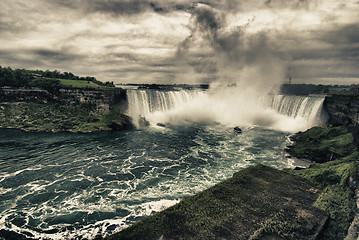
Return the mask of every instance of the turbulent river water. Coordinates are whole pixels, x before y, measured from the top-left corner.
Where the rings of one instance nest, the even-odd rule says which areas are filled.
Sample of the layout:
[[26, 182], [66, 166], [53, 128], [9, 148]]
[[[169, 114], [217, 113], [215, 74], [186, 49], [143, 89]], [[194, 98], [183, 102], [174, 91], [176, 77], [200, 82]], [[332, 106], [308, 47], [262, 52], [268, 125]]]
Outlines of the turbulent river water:
[[[236, 172], [248, 166], [260, 163], [281, 169], [295, 166], [307, 166], [306, 162], [295, 161], [286, 157], [284, 149], [289, 143], [288, 137], [291, 132], [250, 124], [243, 125], [243, 133], [239, 135], [233, 132], [233, 128], [225, 124], [205, 124], [201, 122], [184, 125], [176, 124], [165, 127], [154, 124], [150, 126], [129, 131], [113, 132], [104, 132], [88, 134], [58, 133], [29, 133], [13, 130], [0, 130], [0, 239], [8, 237], [38, 239], [91, 239], [99, 234], [103, 236], [116, 232], [138, 221], [144, 217], [174, 204], [185, 197], [192, 195], [230, 177]], [[165, 98], [176, 98], [180, 105], [185, 101], [191, 101], [195, 96], [188, 92], [181, 92], [183, 98], [173, 93], [162, 94], [162, 100], [152, 91], [152, 104], [149, 99], [150, 94], [144, 90], [129, 94], [129, 108], [135, 113], [153, 120], [158, 118], [151, 115], [160, 101], [167, 104], [160, 112], [174, 108], [175, 102], [169, 104], [170, 100]], [[269, 105], [277, 104], [282, 105], [297, 101], [296, 105], [308, 104], [312, 100], [303, 98], [287, 100], [282, 97], [275, 97]], [[310, 106], [306, 105], [305, 110], [319, 112], [322, 100], [315, 100]], [[138, 110], [132, 103], [136, 104], [142, 101], [137, 107], [149, 103], [146, 109]], [[292, 119], [302, 113], [299, 107]]]

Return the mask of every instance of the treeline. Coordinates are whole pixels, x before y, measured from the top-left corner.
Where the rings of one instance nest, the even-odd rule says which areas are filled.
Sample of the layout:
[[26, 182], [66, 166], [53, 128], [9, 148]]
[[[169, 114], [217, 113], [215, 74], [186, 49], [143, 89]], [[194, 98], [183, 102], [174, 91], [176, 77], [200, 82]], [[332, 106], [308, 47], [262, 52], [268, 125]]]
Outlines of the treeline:
[[282, 84], [281, 87], [280, 91], [282, 94], [293, 95], [300, 95], [319, 94], [324, 94], [329, 93], [329, 90], [330, 86], [326, 85], [305, 84], [304, 84]]
[[61, 87], [61, 79], [72, 80], [80, 80], [85, 81], [92, 82], [100, 86], [109, 87], [114, 87], [113, 82], [103, 82], [99, 81], [94, 77], [85, 76], [87, 77], [81, 77], [77, 76], [70, 72], [66, 72], [62, 73], [57, 70], [52, 71], [48, 70], [44, 71], [40, 70], [13, 69], [9, 67], [5, 68], [0, 67], [0, 87], [6, 86], [13, 87], [38, 87], [43, 88], [49, 90], [57, 89]]

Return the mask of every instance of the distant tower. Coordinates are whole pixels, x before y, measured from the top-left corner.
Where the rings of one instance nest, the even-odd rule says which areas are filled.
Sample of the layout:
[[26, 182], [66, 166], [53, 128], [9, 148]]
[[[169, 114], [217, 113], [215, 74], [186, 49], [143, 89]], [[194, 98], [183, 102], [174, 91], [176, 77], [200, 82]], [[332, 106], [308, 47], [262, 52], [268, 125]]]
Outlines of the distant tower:
[[291, 76], [290, 78], [289, 76], [289, 84], [291, 84], [292, 80]]

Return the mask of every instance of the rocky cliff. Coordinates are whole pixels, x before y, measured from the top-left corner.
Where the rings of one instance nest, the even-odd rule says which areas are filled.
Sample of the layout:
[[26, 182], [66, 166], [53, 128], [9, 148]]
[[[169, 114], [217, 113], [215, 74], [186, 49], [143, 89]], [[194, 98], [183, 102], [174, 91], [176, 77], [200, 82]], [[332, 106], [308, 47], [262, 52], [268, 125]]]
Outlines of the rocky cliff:
[[58, 103], [68, 105], [83, 103], [93, 104], [97, 112], [101, 113], [105, 113], [109, 112], [111, 106], [118, 105], [124, 110], [127, 105], [127, 100], [126, 91], [120, 88], [96, 89], [60, 89], [57, 91], [53, 92], [38, 88], [18, 88], [4, 87], [0, 89], [0, 102], [30, 102], [43, 104], [46, 103]]
[[123, 114], [127, 107], [127, 96], [125, 90], [118, 88], [94, 89], [76, 89], [72, 88], [68, 89], [64, 89], [48, 90], [36, 88], [13, 88], [5, 87], [0, 89], [0, 128], [5, 128], [18, 129], [26, 131], [45, 132], [59, 132], [63, 131], [80, 132], [89, 132], [107, 130], [118, 130], [133, 129], [131, 119]]
[[333, 95], [325, 98], [324, 105], [324, 110], [328, 113], [329, 119], [328, 118], [329, 124], [336, 125], [343, 125], [350, 128], [359, 127], [359, 96], [355, 95]]

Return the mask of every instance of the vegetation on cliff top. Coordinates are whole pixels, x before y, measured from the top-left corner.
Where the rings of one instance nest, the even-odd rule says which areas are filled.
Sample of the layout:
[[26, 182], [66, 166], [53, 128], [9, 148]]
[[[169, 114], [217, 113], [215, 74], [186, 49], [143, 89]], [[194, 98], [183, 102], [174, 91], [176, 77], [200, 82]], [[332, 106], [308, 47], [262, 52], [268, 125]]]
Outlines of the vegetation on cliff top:
[[322, 239], [344, 239], [354, 215], [355, 202], [353, 190], [349, 186], [348, 182], [350, 178], [356, 178], [359, 159], [359, 153], [354, 141], [352, 134], [344, 127], [315, 127], [304, 132], [300, 132], [294, 137], [295, 143], [293, 147], [289, 150], [295, 157], [309, 159], [318, 162], [313, 164], [310, 168], [298, 170], [290, 170], [289, 172], [308, 179], [318, 187], [323, 190], [314, 205], [330, 214], [330, 221], [328, 227], [323, 234]]
[[294, 156], [299, 158], [308, 159], [317, 162], [321, 163], [344, 157], [356, 151], [357, 149], [353, 136], [346, 128], [342, 126], [336, 127], [314, 127], [304, 132], [296, 134], [292, 139], [295, 141], [294, 147], [289, 147], [288, 152]]
[[22, 87], [26, 88], [31, 87], [36, 87], [47, 90], [57, 101], [48, 101], [44, 99], [44, 104], [38, 104], [38, 101], [33, 102], [25, 102], [20, 99], [21, 102], [15, 102], [6, 96], [1, 100], [5, 102], [0, 103], [0, 128], [9, 128], [18, 129], [26, 131], [53, 132], [67, 131], [78, 132], [88, 132], [113, 129], [113, 130], [132, 129], [131, 119], [118, 111], [117, 106], [111, 106], [111, 111], [106, 114], [101, 114], [96, 111], [95, 103], [90, 101], [85, 103], [73, 102], [75, 103], [67, 102], [59, 103], [69, 97], [59, 91], [62, 88], [91, 89], [106, 89], [115, 87], [113, 82], [102, 82], [93, 77], [80, 77], [68, 72], [50, 71], [34, 70], [3, 68], [0, 65], [0, 87]]
[[356, 92], [356, 94], [335, 94], [331, 95], [326, 98], [326, 101], [330, 101], [345, 100], [349, 102], [355, 100], [359, 100], [359, 96]]
[[8, 86], [9, 87], [38, 87], [53, 92], [60, 88], [91, 88], [89, 89], [98, 88], [103, 88], [114, 87], [113, 82], [103, 82], [99, 81], [94, 77], [81, 77], [77, 76], [70, 72], [66, 72], [62, 73], [56, 70], [52, 71], [17, 69], [11, 69], [10, 67], [4, 68], [0, 67], [0, 87]]

